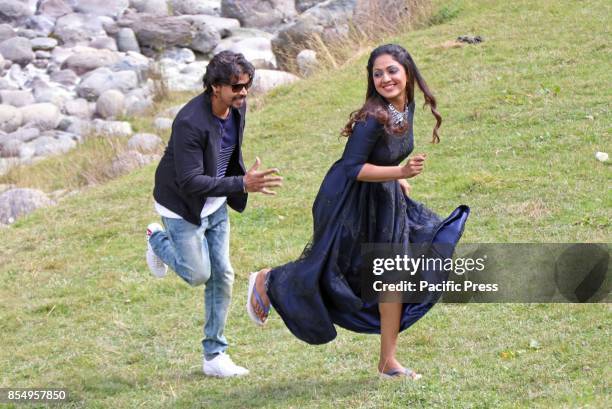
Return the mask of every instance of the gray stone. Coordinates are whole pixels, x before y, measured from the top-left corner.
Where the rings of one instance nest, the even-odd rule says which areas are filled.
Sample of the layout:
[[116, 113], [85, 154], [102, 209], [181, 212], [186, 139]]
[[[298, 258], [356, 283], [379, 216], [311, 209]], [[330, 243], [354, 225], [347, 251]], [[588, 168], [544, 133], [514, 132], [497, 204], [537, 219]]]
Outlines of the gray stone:
[[10, 105], [0, 104], [0, 131], [8, 132], [12, 132], [16, 130], [20, 127], [23, 122], [22, 115], [18, 108], [14, 107]]
[[305, 49], [298, 54], [296, 58], [298, 67], [300, 74], [306, 77], [310, 76], [317, 69], [318, 63], [317, 57], [315, 51], [309, 49]]
[[19, 149], [19, 159], [20, 159], [22, 163], [29, 163], [31, 159], [35, 156], [36, 151], [33, 145], [29, 143], [24, 143], [26, 144], [21, 145]]
[[167, 58], [175, 61], [179, 63], [193, 63], [196, 59], [195, 54], [190, 49], [186, 48], [173, 48], [166, 50], [161, 54], [161, 58]]
[[172, 10], [174, 15], [207, 15], [218, 16], [221, 11], [220, 0], [170, 0], [170, 4], [172, 5]]
[[347, 37], [349, 29], [349, 21], [353, 18], [353, 13], [357, 0], [328, 0], [308, 9], [297, 18], [295, 22], [281, 29], [272, 41], [272, 47], [277, 59], [278, 66], [282, 69], [291, 67], [299, 51], [308, 47], [314, 35], [319, 36], [324, 43], [329, 45]]
[[325, 1], [326, 0], [295, 0], [295, 5], [298, 12], [301, 13], [314, 6]]
[[40, 137], [30, 143], [35, 151], [35, 156], [49, 157], [63, 154], [75, 148], [77, 144], [72, 134], [60, 131], [50, 131], [45, 133]]
[[40, 130], [34, 127], [22, 127], [17, 130], [13, 132], [6, 135], [7, 140], [9, 139], [18, 140], [22, 142], [29, 142], [39, 137], [40, 135]]
[[90, 108], [90, 106], [87, 100], [82, 98], [76, 98], [78, 99], [70, 100], [66, 101], [63, 105], [62, 110], [66, 115], [73, 116], [82, 119], [89, 119], [93, 116], [93, 112]]
[[116, 89], [124, 93], [132, 89], [137, 88], [138, 84], [138, 79], [137, 74], [133, 71], [126, 71], [114, 72], [107, 68], [100, 68], [84, 76], [76, 89], [77, 95], [91, 101], [95, 100], [105, 91], [111, 89]]
[[183, 15], [178, 18], [189, 22], [192, 26], [196, 27], [199, 25], [203, 24], [211, 27], [218, 32], [222, 39], [231, 35], [232, 31], [240, 28], [240, 22], [236, 19], [205, 15]]
[[116, 42], [113, 38], [109, 37], [97, 37], [92, 40], [89, 45], [90, 47], [98, 49], [105, 49], [113, 51], [117, 51], [118, 49]]
[[4, 175], [9, 172], [12, 168], [20, 164], [20, 159], [16, 158], [0, 158], [0, 176]]
[[77, 83], [79, 78], [73, 70], [67, 69], [62, 69], [64, 70], [59, 70], [50, 74], [50, 79], [55, 82], [65, 86], [73, 86]]
[[85, 45], [93, 38], [106, 35], [106, 32], [103, 27], [102, 22], [99, 18], [93, 15], [88, 15], [80, 13], [71, 13], [57, 19], [53, 35], [63, 44], [67, 46], [81, 45]]
[[0, 23], [6, 23], [21, 24], [33, 13], [23, 2], [16, 0], [2, 0], [0, 3]]
[[[272, 50], [270, 38], [260, 37], [255, 37], [242, 40], [231, 44], [227, 49], [233, 52], [243, 54], [247, 60], [253, 64], [255, 68], [272, 69], [276, 68], [276, 58]], [[214, 50], [217, 53], [224, 50], [218, 47]]]
[[82, 75], [90, 71], [117, 63], [120, 59], [120, 55], [117, 53], [109, 50], [89, 48], [90, 47], [81, 47], [79, 50], [65, 60], [61, 67], [71, 69], [78, 75]]
[[140, 13], [147, 13], [155, 15], [168, 16], [169, 14], [168, 8], [168, 4], [167, 0], [131, 0], [129, 5]]
[[[51, 54], [49, 51], [39, 50], [35, 52], [35, 58], [40, 60], [41, 59], [49, 60], [51, 58]], [[48, 61], [47, 62], [48, 64]]]
[[167, 68], [162, 71], [163, 76], [163, 80], [169, 91], [202, 91], [202, 78], [206, 70], [207, 61], [197, 61], [187, 65], [182, 68], [178, 67]]
[[221, 15], [224, 17], [237, 18], [244, 27], [256, 27], [268, 30], [287, 22], [296, 16], [296, 12], [294, 0], [268, 0], [264, 1], [258, 0], [221, 0]]
[[10, 25], [6, 24], [0, 24], [0, 42], [2, 42], [8, 39], [15, 37], [16, 35], [15, 31]]
[[92, 126], [91, 130], [94, 134], [105, 137], [130, 137], [133, 133], [131, 126], [129, 122], [117, 121], [107, 121], [99, 119], [94, 119], [92, 122]]
[[39, 190], [24, 188], [13, 188], [0, 194], [0, 223], [7, 224], [11, 224], [19, 218], [23, 217], [39, 208], [54, 205], [53, 201], [49, 199], [45, 193]]
[[159, 16], [143, 13], [126, 13], [118, 22], [119, 26], [131, 28], [134, 32], [140, 46], [155, 50], [162, 50], [173, 46], [186, 47], [190, 45], [193, 39], [192, 28], [189, 22], [179, 17], [165, 16]]
[[193, 28], [193, 39], [189, 47], [194, 50], [205, 54], [211, 52], [217, 45], [221, 39], [220, 33], [216, 29], [209, 25], [204, 23], [194, 23]]
[[58, 41], [56, 39], [48, 37], [40, 37], [30, 40], [31, 46], [33, 50], [51, 50], [57, 46], [58, 45]]
[[132, 92], [140, 90], [135, 90], [126, 95], [125, 102], [126, 115], [131, 116], [146, 114], [153, 105], [153, 101], [152, 97], [148, 95], [142, 96]]
[[28, 17], [25, 23], [26, 27], [31, 29], [42, 35], [47, 36], [51, 34], [55, 26], [55, 18], [50, 17], [43, 15], [36, 15]]
[[35, 102], [34, 97], [31, 91], [27, 90], [0, 90], [0, 102], [3, 104], [11, 105], [15, 107], [21, 107], [27, 105], [33, 104]]
[[255, 75], [253, 79], [253, 84], [251, 88], [252, 92], [261, 94], [279, 86], [289, 84], [299, 80], [299, 77], [287, 72], [263, 69], [255, 70]]
[[51, 103], [57, 106], [62, 106], [64, 102], [73, 99], [74, 94], [63, 87], [59, 85], [50, 85], [40, 80], [33, 89], [34, 98], [37, 103]]
[[139, 53], [128, 51], [118, 62], [110, 66], [109, 68], [114, 71], [131, 71], [135, 72], [138, 78], [139, 83], [145, 82], [149, 76], [150, 66], [151, 60]]
[[117, 35], [117, 46], [119, 51], [132, 51], [140, 53], [140, 49], [137, 38], [132, 29], [128, 28], [121, 28]]
[[38, 11], [40, 14], [51, 17], [56, 18], [72, 13], [73, 11], [72, 7], [64, 0], [41, 0], [39, 4]]
[[24, 66], [31, 62], [34, 58], [34, 54], [29, 40], [22, 37], [14, 37], [0, 43], [0, 53], [5, 58], [23, 66]]
[[74, 54], [74, 48], [69, 48], [58, 46], [53, 49], [52, 54], [52, 58], [53, 62], [59, 65], [63, 64], [70, 56]]
[[105, 91], [101, 94], [96, 103], [96, 111], [99, 116], [105, 119], [115, 118], [120, 116], [124, 114], [125, 110], [125, 96], [119, 91], [113, 89]]
[[107, 16], [115, 18], [119, 17], [129, 7], [129, 0], [106, 0], [102, 1], [98, 0], [79, 0], [75, 6], [75, 10], [83, 13], [101, 16]]
[[129, 150], [134, 150], [138, 151], [142, 153], [148, 153], [156, 151], [163, 143], [162, 139], [158, 136], [154, 134], [144, 133], [139, 133], [133, 135], [128, 141], [127, 146]]
[[154, 127], [159, 130], [162, 131], [168, 130], [172, 128], [172, 125], [173, 121], [171, 118], [159, 117], [154, 120]]
[[20, 147], [25, 143], [17, 139], [10, 139], [0, 143], [0, 157], [4, 158], [13, 157], [19, 157]]
[[133, 171], [149, 163], [157, 157], [154, 155], [144, 155], [139, 152], [133, 150], [129, 150], [119, 154], [113, 161], [110, 168], [110, 175], [113, 177], [117, 177]]
[[56, 128], [59, 124], [61, 119], [61, 115], [57, 106], [51, 103], [38, 103], [18, 108], [23, 118], [23, 123], [37, 128], [41, 130], [48, 130]]

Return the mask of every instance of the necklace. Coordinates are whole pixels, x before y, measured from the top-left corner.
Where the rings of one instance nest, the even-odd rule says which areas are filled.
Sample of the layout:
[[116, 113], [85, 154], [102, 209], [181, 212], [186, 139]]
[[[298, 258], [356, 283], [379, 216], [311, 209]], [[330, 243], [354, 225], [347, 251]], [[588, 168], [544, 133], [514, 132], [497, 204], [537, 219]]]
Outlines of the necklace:
[[403, 112], [398, 111], [393, 104], [389, 103], [388, 106], [392, 119], [393, 123], [395, 126], [399, 126], [403, 125], [404, 122], [407, 122], [408, 118], [408, 108], [407, 104]]

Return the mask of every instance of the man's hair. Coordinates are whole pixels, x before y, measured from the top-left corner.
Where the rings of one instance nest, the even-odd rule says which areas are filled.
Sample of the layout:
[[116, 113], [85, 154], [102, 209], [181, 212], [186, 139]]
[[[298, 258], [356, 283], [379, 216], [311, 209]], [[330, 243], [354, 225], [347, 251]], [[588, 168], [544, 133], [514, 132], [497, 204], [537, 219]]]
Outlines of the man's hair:
[[253, 79], [255, 68], [241, 53], [235, 53], [227, 50], [219, 53], [213, 57], [206, 68], [206, 72], [203, 77], [203, 86], [207, 94], [212, 93], [212, 85], [229, 85], [235, 83], [241, 74], [245, 74], [249, 76], [249, 83]]

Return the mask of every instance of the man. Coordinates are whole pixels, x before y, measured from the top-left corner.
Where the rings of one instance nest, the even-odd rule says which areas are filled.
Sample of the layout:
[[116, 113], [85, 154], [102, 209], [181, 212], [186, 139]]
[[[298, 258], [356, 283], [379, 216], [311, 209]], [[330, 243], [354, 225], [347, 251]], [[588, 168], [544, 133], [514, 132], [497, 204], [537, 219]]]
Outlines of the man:
[[154, 277], [164, 277], [169, 265], [184, 281], [193, 286], [205, 285], [205, 316], [203, 346], [204, 353], [203, 372], [210, 376], [225, 377], [247, 375], [248, 370], [233, 363], [225, 352], [229, 344], [223, 334], [230, 304], [234, 274], [229, 258], [229, 225], [227, 205], [240, 213], [246, 208], [247, 192], [261, 192], [265, 194], [276, 194], [268, 188], [281, 186], [282, 177], [272, 175], [277, 169], [258, 171], [259, 157], [249, 172], [245, 171], [241, 152], [246, 108], [245, 100], [254, 75], [254, 67], [240, 54], [225, 51], [218, 54], [210, 61], [203, 79], [204, 92], [187, 103], [178, 113], [173, 123], [171, 137], [156, 172], [154, 193], [155, 207], [161, 217], [166, 231], [156, 222], [147, 227], [147, 263]]

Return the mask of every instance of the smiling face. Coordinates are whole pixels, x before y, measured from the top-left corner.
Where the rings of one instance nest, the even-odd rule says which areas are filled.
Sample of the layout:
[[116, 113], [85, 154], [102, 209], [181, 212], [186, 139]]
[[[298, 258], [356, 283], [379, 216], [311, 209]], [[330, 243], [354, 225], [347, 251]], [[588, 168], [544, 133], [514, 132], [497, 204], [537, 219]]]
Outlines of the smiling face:
[[238, 79], [230, 85], [223, 84], [215, 85], [213, 87], [214, 94], [224, 106], [237, 108], [238, 109], [243, 105], [248, 93], [248, 86], [250, 86], [250, 79], [249, 75], [244, 73], [239, 75]]
[[397, 102], [400, 106], [406, 102], [406, 90], [407, 76], [406, 71], [402, 65], [398, 62], [389, 54], [383, 54], [375, 59], [372, 70], [372, 75], [375, 88], [378, 93], [391, 103]]

